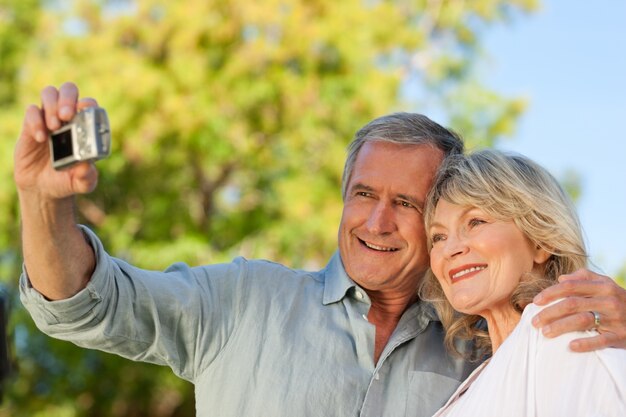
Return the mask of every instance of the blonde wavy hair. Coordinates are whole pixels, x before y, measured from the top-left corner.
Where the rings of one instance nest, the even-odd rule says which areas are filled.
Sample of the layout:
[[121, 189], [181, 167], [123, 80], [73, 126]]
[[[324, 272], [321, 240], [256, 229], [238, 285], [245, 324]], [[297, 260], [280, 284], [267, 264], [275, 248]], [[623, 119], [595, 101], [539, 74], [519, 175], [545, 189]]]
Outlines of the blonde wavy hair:
[[[453, 155], [448, 157], [440, 169], [434, 185], [427, 198], [424, 214], [426, 230], [430, 228], [437, 204], [441, 199], [466, 207], [478, 207], [492, 217], [504, 221], [513, 221], [531, 242], [551, 254], [540, 274], [526, 274], [510, 298], [511, 305], [520, 313], [541, 290], [554, 284], [560, 275], [570, 273], [585, 266], [587, 258], [581, 227], [574, 205], [557, 181], [547, 170], [524, 156], [493, 150], [482, 150], [466, 155]], [[479, 326], [480, 316], [463, 314], [455, 311], [446, 298], [442, 289], [433, 273], [429, 270], [421, 284], [419, 291], [421, 298], [431, 302], [437, 310], [445, 330], [445, 345], [451, 351], [474, 360], [491, 353], [491, 343], [487, 332]], [[470, 355], [461, 354], [455, 343], [461, 340], [471, 340], [475, 347]], [[428, 249], [432, 249], [432, 240], [428, 235]]]

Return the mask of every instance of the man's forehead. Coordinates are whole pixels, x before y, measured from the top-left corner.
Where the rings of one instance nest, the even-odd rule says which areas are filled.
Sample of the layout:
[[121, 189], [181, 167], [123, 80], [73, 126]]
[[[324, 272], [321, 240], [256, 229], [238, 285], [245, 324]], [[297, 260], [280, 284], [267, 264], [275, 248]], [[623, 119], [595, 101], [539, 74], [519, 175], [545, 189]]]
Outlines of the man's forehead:
[[352, 190], [356, 185], [363, 190], [369, 189], [380, 192], [384, 190], [398, 196], [402, 196], [421, 207], [428, 191], [432, 185], [436, 172], [440, 165], [443, 158], [443, 151], [429, 144], [421, 145], [408, 145], [383, 142], [372, 142], [363, 147], [357, 158], [348, 186], [348, 190]]
[[353, 169], [352, 176], [357, 177], [383, 176], [390, 180], [397, 179], [414, 179], [418, 176], [433, 176], [443, 161], [443, 152], [438, 148], [428, 145], [401, 145], [390, 143], [384, 143], [384, 147], [380, 145], [362, 149], [357, 156]]

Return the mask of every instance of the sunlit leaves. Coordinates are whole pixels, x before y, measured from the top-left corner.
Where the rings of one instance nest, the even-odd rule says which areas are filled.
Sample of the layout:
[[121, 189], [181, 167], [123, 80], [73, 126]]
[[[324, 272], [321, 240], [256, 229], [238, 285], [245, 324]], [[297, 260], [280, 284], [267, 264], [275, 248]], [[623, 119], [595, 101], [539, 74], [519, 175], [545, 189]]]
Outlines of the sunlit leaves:
[[[160, 269], [177, 260], [195, 264], [229, 260], [238, 255], [269, 258], [296, 267], [322, 267], [336, 247], [336, 230], [341, 212], [340, 181], [346, 146], [357, 129], [373, 118], [396, 110], [421, 111], [434, 106], [444, 119], [468, 138], [468, 145], [488, 145], [512, 132], [525, 101], [506, 98], [485, 88], [475, 77], [474, 64], [480, 57], [480, 38], [490, 25], [509, 20], [516, 12], [535, 10], [536, 0], [417, 0], [188, 0], [183, 2], [147, 0], [84, 0], [47, 2], [43, 10], [35, 0], [0, 1], [0, 174], [0, 278], [14, 285], [20, 268], [17, 205], [11, 174], [13, 138], [18, 135], [24, 106], [38, 102], [40, 88], [71, 80], [79, 85], [82, 95], [95, 97], [108, 111], [113, 133], [113, 154], [99, 163], [101, 183], [95, 193], [77, 199], [81, 221], [96, 229], [110, 253], [144, 267]], [[10, 402], [11, 416], [30, 416], [45, 407], [44, 415], [143, 416], [188, 415], [193, 407], [190, 387], [172, 376], [169, 370], [137, 364], [52, 341], [35, 330], [22, 309], [13, 315], [13, 327], [22, 340], [17, 348], [20, 367]]]

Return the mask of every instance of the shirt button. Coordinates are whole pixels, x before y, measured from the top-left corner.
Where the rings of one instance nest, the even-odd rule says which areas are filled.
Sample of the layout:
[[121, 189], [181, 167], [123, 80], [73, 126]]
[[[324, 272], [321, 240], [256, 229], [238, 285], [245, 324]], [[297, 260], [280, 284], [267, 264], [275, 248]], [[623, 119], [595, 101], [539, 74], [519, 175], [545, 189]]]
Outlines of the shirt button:
[[357, 299], [362, 300], [364, 297], [362, 292], [358, 291], [356, 291], [355, 295]]
[[364, 320], [368, 321], [367, 315], [363, 314], [362, 316]]

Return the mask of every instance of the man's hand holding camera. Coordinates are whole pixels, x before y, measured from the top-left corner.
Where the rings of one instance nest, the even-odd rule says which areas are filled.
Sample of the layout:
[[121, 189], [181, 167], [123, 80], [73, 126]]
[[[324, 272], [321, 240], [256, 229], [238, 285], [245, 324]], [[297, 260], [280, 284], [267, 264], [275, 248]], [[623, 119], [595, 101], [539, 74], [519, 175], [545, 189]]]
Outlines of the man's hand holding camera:
[[97, 160], [106, 157], [110, 154], [110, 132], [107, 114], [105, 110], [99, 107], [88, 107], [75, 114], [72, 120], [59, 129], [51, 133], [49, 142], [53, 168], [58, 169], [63, 169], [81, 161]]
[[52, 165], [50, 151], [49, 134], [62, 128], [64, 123], [70, 122], [78, 111], [98, 105], [94, 99], [78, 99], [78, 89], [74, 84], [66, 83], [59, 88], [47, 87], [41, 93], [41, 107], [32, 105], [27, 108], [21, 133], [15, 151], [15, 166], [14, 171], [15, 179], [19, 192], [28, 194], [34, 193], [40, 198], [55, 200], [82, 193], [87, 193], [93, 190], [97, 184], [97, 171], [91, 161], [79, 162], [64, 170], [55, 170]]
[[[65, 160], [72, 164], [61, 170], [53, 167], [49, 135], [73, 120], [78, 111], [97, 106], [96, 100], [85, 98], [79, 100], [78, 88], [73, 83], [65, 83], [60, 88], [46, 87], [41, 94], [41, 106], [31, 105], [26, 110], [22, 130], [17, 142], [14, 155], [14, 175], [21, 207], [23, 254], [30, 282], [41, 294], [52, 300], [67, 298], [75, 294], [87, 285], [95, 266], [94, 253], [75, 221], [74, 195], [91, 192], [97, 186], [98, 174], [91, 157], [84, 160], [74, 157]], [[74, 155], [74, 141], [71, 154]], [[65, 157], [71, 156], [66, 152]]]

